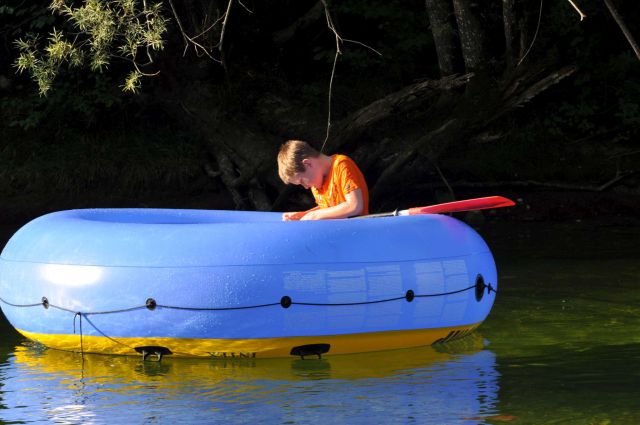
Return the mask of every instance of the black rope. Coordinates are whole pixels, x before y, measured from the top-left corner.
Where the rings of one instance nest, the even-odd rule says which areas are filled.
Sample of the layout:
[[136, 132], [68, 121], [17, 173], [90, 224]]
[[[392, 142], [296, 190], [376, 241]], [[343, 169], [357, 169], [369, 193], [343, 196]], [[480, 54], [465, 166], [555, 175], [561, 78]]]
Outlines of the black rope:
[[102, 331], [87, 317], [85, 317], [85, 320], [100, 334], [110, 340], [125, 347], [129, 348], [133, 350], [135, 349], [135, 348], [113, 338], [106, 334]]
[[[136, 307], [114, 310], [105, 311], [87, 312], [82, 312], [83, 315], [97, 315], [110, 314], [128, 312], [148, 308], [145, 306], [136, 306]], [[52, 304], [48, 303], [49, 307], [68, 312], [76, 314], [81, 313], [74, 310], [70, 309]], [[42, 304], [36, 304], [39, 306], [43, 305]]]
[[[284, 309], [292, 305], [309, 306], [349, 306], [375, 304], [397, 301], [405, 299], [410, 302], [415, 298], [427, 298], [451, 295], [468, 291], [472, 289], [476, 289], [476, 284], [454, 291], [432, 294], [414, 294], [412, 290], [407, 291], [406, 295], [391, 298], [369, 301], [338, 303], [318, 303], [293, 301], [287, 296], [283, 297], [280, 302], [246, 306], [228, 307], [188, 307], [156, 304], [154, 300], [150, 298], [145, 305], [138, 306], [114, 310], [110, 310], [90, 312], [81, 312], [52, 304], [44, 296], [42, 302], [30, 304], [17, 304], [9, 302], [0, 297], [0, 301], [10, 306], [17, 307], [36, 307], [43, 306], [47, 308], [51, 307], [56, 309], [74, 314], [74, 334], [75, 332], [75, 317], [80, 315], [80, 328], [82, 325], [82, 315], [88, 320], [87, 316], [92, 315], [99, 315], [123, 313], [137, 310], [146, 309], [153, 310], [158, 307], [175, 310], [192, 311], [224, 311], [241, 310], [270, 307], [281, 305]], [[481, 289], [487, 288], [489, 293], [498, 291], [489, 284]]]
[[82, 319], [83, 313], [79, 312], [76, 312], [74, 316], [73, 322], [74, 326], [74, 334], [76, 333], [76, 329], [75, 325], [76, 321], [76, 317], [79, 317], [80, 340], [80, 352], [82, 357], [84, 358], [83, 338]]
[[[345, 303], [323, 303], [295, 302], [288, 296], [283, 296], [279, 302], [249, 306], [229, 307], [188, 307], [165, 305], [160, 305], [152, 298], [147, 299], [145, 305], [121, 309], [104, 311], [86, 312], [81, 312], [73, 310], [50, 303], [47, 297], [42, 297], [41, 303], [23, 304], [10, 303], [0, 296], [0, 301], [5, 304], [13, 307], [24, 308], [37, 307], [41, 306], [48, 310], [49, 307], [74, 314], [73, 321], [73, 332], [76, 333], [76, 318], [79, 318], [80, 344], [80, 351], [82, 359], [82, 369], [84, 374], [84, 352], [83, 329], [82, 319], [84, 318], [99, 334], [113, 342], [133, 350], [135, 350], [135, 348], [113, 338], [101, 331], [88, 317], [90, 315], [100, 315], [121, 313], [144, 309], [152, 311], [159, 307], [167, 309], [190, 311], [221, 311], [242, 310], [277, 306], [279, 305], [285, 309], [294, 304], [302, 306], [351, 306], [383, 303], [404, 300], [411, 302], [416, 298], [425, 298], [452, 295], [474, 289], [482, 291], [486, 289], [488, 294], [492, 292], [496, 293], [496, 290], [491, 284], [485, 285], [483, 280], [480, 287], [478, 283], [459, 290], [434, 294], [420, 294], [416, 295], [413, 290], [408, 290], [405, 295], [391, 298], [377, 300]], [[476, 298], [479, 302], [478, 296], [476, 291]]]
[[382, 303], [404, 299], [406, 299], [406, 296], [397, 297], [393, 298], [377, 300], [373, 301], [368, 301], [345, 303], [318, 303], [296, 302], [291, 302], [292, 305], [316, 306], [348, 306], [370, 304], [375, 304]]
[[279, 302], [275, 303], [256, 305], [250, 306], [228, 307], [214, 307], [210, 308], [206, 307], [187, 307], [164, 305], [158, 304], [157, 307], [162, 307], [162, 308], [178, 310], [199, 311], [220, 311], [237, 310], [241, 310], [259, 308], [276, 306], [282, 304]]
[[424, 298], [442, 296], [451, 295], [467, 291], [476, 288], [476, 284], [473, 285], [456, 291], [447, 292], [443, 293], [433, 294], [415, 295], [416, 298]]

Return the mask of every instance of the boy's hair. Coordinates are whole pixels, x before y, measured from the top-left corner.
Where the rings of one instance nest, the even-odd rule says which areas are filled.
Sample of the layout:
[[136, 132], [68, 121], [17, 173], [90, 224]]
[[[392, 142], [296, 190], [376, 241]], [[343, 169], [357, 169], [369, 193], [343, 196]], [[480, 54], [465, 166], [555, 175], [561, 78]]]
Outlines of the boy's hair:
[[298, 140], [289, 140], [281, 145], [277, 158], [279, 175], [284, 183], [289, 184], [289, 179], [296, 173], [300, 173], [306, 171], [302, 161], [308, 158], [317, 157], [321, 154], [306, 142]]

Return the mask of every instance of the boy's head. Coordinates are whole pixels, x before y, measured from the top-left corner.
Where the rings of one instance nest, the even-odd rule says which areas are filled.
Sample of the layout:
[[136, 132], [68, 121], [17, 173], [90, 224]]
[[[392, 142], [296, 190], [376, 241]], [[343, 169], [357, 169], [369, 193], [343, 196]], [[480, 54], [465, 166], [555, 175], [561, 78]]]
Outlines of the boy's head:
[[277, 158], [279, 175], [284, 183], [301, 185], [306, 188], [315, 187], [321, 187], [324, 177], [319, 161], [321, 154], [307, 143], [299, 140], [287, 140], [281, 147]]

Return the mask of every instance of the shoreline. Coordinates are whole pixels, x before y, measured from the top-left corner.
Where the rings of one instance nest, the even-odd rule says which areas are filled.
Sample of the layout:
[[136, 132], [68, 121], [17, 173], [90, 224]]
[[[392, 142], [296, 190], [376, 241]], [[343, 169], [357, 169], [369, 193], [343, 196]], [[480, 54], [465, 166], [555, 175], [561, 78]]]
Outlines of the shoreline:
[[[556, 222], [596, 219], [608, 219], [616, 222], [640, 224], [640, 193], [544, 191], [514, 191], [510, 189], [492, 189], [483, 191], [459, 191], [455, 200], [461, 200], [494, 195], [504, 196], [517, 202], [514, 207], [483, 211], [475, 218], [482, 222], [491, 221]], [[224, 194], [217, 192], [189, 194], [182, 192], [159, 192], [135, 196], [106, 196], [102, 194], [88, 194], [80, 196], [62, 196], [45, 199], [33, 199], [25, 196], [3, 199], [3, 206], [0, 210], [0, 225], [11, 224], [23, 224], [37, 217], [51, 212], [70, 209], [97, 208], [155, 208], [190, 209], [233, 210], [234, 206]], [[425, 205], [430, 205], [451, 201], [447, 199], [435, 201], [431, 193], [426, 196], [418, 198], [399, 200], [394, 208], [403, 209]], [[282, 211], [305, 208], [298, 203], [283, 204]], [[454, 215], [475, 225], [473, 212], [466, 218], [462, 212]], [[388, 209], [379, 209], [375, 200], [371, 204], [371, 213], [384, 212]]]

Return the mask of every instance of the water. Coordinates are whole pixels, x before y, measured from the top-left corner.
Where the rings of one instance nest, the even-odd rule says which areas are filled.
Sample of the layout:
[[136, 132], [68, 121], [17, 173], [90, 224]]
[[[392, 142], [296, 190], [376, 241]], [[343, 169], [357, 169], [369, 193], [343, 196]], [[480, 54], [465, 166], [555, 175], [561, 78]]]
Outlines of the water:
[[84, 355], [48, 350], [22, 339], [0, 318], [0, 423], [196, 423], [355, 424], [573, 424], [600, 425], [640, 424], [640, 227], [599, 223], [484, 225], [481, 232], [495, 253], [501, 280], [497, 301], [487, 321], [471, 337], [441, 346], [356, 355], [328, 357], [321, 360], [275, 359], [234, 361], [166, 358], [159, 364], [128, 357]]

